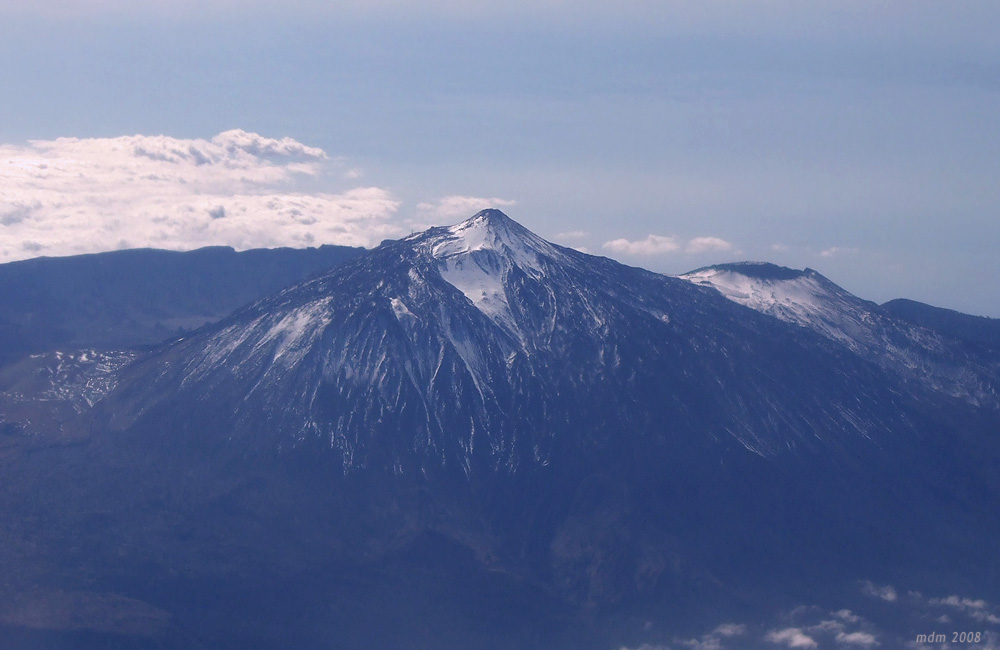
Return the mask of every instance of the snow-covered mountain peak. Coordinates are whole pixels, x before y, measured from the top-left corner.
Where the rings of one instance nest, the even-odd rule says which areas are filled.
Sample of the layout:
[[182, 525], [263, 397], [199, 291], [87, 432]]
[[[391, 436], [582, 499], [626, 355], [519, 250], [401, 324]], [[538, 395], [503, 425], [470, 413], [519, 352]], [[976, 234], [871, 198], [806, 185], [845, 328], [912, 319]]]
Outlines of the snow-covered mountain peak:
[[495, 322], [515, 333], [520, 329], [511, 307], [508, 293], [512, 277], [527, 277], [537, 280], [545, 278], [553, 260], [565, 261], [567, 255], [558, 248], [531, 232], [498, 210], [488, 209], [480, 212], [465, 221], [452, 226], [435, 228], [411, 237], [415, 250], [431, 259], [443, 279], [458, 289], [481, 311]]
[[438, 260], [446, 261], [451, 258], [484, 252], [491, 252], [526, 270], [539, 267], [539, 256], [554, 257], [559, 255], [557, 249], [498, 210], [488, 208], [460, 223], [452, 226], [435, 228], [414, 237], [418, 249]]

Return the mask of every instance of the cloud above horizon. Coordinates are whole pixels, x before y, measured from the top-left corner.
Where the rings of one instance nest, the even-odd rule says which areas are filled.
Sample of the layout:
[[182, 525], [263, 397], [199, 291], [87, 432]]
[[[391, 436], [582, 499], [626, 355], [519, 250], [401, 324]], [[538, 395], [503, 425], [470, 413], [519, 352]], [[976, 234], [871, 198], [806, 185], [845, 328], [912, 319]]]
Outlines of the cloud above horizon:
[[613, 252], [631, 255], [656, 255], [680, 251], [681, 245], [675, 237], [650, 234], [642, 240], [629, 240], [625, 238], [621, 238], [605, 242], [604, 248]]
[[450, 220], [463, 220], [485, 209], [491, 208], [498, 209], [505, 208], [515, 205], [517, 201], [494, 197], [490, 198], [469, 196], [452, 195], [444, 197], [433, 202], [422, 202], [417, 205], [417, 219], [427, 224], [422, 227], [428, 227], [432, 225], [439, 225]]
[[639, 240], [630, 240], [622, 238], [605, 242], [603, 246], [606, 249], [616, 253], [640, 256], [652, 256], [678, 252], [693, 254], [728, 251], [733, 249], [733, 245], [729, 242], [720, 238], [707, 236], [696, 237], [684, 242], [675, 237], [650, 234], [646, 238]]
[[[240, 130], [230, 130], [208, 140], [139, 135], [110, 138], [64, 138], [30, 141], [25, 145], [0, 145], [0, 263], [39, 256], [59, 256], [140, 247], [187, 250], [209, 245], [228, 245], [240, 250], [262, 247], [303, 247], [330, 244], [369, 246], [404, 232], [393, 220], [400, 203], [387, 189], [352, 185], [357, 174], [319, 149], [289, 138], [273, 139]], [[300, 184], [333, 175], [342, 189], [336, 192], [301, 191]]]

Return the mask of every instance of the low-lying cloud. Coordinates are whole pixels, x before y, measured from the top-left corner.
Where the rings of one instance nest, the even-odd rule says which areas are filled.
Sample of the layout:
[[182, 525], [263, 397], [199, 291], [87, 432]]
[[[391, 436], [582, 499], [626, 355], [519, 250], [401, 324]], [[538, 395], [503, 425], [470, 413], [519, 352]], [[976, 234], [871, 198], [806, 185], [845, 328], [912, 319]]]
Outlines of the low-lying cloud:
[[[109, 138], [34, 140], [25, 145], [0, 145], [0, 263], [42, 255], [53, 256], [98, 252], [121, 248], [148, 247], [185, 250], [211, 245], [228, 245], [238, 249], [285, 246], [300, 247], [328, 244], [371, 246], [384, 239], [406, 234], [393, 220], [400, 202], [384, 188], [348, 185], [356, 175], [321, 150], [288, 138], [274, 139], [234, 129], [207, 140], [138, 135]], [[341, 189], [334, 192], [307, 192], [297, 189], [302, 182], [333, 174]]]
[[983, 623], [990, 623], [996, 625], [1000, 625], [1000, 617], [985, 600], [979, 599], [964, 598], [956, 595], [952, 595], [945, 598], [931, 599], [927, 602], [931, 605], [942, 606], [954, 608], [966, 616], [976, 621]]
[[699, 637], [701, 638], [678, 641], [681, 645], [692, 650], [723, 650], [727, 647], [726, 640], [746, 634], [747, 626], [740, 624], [726, 623], [718, 626], [710, 632]]
[[770, 631], [766, 637], [767, 641], [778, 644], [785, 645], [790, 648], [817, 648], [818, 646], [815, 640], [806, 634], [800, 628], [788, 628], [781, 630]]
[[859, 582], [858, 595], [848, 599], [857, 609], [844, 608], [833, 610], [815, 605], [804, 604], [779, 612], [769, 619], [743, 623], [724, 623], [699, 636], [664, 639], [654, 623], [646, 623], [654, 638], [643, 644], [622, 646], [616, 650], [740, 650], [753, 649], [860, 650], [904, 649], [913, 650], [942, 650], [947, 647], [974, 647], [978, 650], [1000, 650], [1000, 606], [984, 599], [955, 594], [942, 597], [928, 597], [918, 592], [864, 580]]

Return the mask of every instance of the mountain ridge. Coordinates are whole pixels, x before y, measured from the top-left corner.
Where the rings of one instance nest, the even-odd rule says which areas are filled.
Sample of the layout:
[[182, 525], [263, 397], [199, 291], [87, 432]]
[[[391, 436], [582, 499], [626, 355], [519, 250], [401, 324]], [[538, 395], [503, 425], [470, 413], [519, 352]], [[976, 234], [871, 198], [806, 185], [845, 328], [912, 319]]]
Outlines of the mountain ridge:
[[113, 350], [135, 346], [152, 345], [221, 318], [235, 309], [359, 254], [362, 249], [332, 246], [307, 249], [261, 249], [238, 252], [228, 247], [211, 247], [184, 252], [149, 249], [135, 249], [57, 258], [37, 258], [0, 265], [0, 364], [32, 354], [86, 348]]
[[926, 326], [921, 322], [899, 318], [890, 310], [853, 295], [810, 268], [800, 272], [768, 264], [739, 263], [718, 265], [695, 270], [679, 277], [717, 290], [729, 300], [779, 319], [814, 331], [854, 352], [871, 359], [907, 380], [919, 382], [930, 389], [977, 404], [1000, 408], [1000, 353], [971, 350], [956, 332]]

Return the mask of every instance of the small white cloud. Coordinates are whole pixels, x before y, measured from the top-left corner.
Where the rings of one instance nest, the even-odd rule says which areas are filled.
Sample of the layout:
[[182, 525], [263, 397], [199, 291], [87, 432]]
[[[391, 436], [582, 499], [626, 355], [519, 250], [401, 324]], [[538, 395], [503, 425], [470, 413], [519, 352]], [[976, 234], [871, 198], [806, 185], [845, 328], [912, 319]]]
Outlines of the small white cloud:
[[433, 224], [441, 225], [452, 220], [459, 220], [467, 218], [482, 210], [490, 208], [501, 208], [515, 205], [517, 201], [506, 199], [451, 195], [440, 199], [435, 202], [422, 202], [417, 205], [418, 218], [426, 220]]
[[562, 232], [555, 235], [555, 239], [560, 240], [576, 240], [581, 239], [587, 237], [589, 233], [585, 231], [579, 230], [573, 230], [575, 231]]
[[788, 246], [782, 243], [775, 243], [770, 246], [772, 251], [777, 252], [786, 252], [790, 249]]
[[729, 637], [740, 636], [746, 634], [746, 625], [740, 624], [721, 624], [711, 633], [721, 637]]
[[697, 639], [679, 640], [674, 641], [693, 650], [725, 650], [728, 644], [724, 644], [724, 640], [739, 636], [746, 634], [746, 626], [741, 624], [734, 624], [728, 623], [719, 625], [713, 630]]
[[682, 242], [675, 237], [650, 234], [642, 240], [630, 240], [623, 238], [609, 241], [604, 244], [604, 248], [620, 254], [647, 256], [657, 255], [679, 251], [688, 254], [695, 254], [733, 250], [733, 245], [729, 242], [717, 237], [705, 236], [692, 238], [686, 242]]
[[344, 163], [332, 159], [322, 150], [288, 138], [277, 139], [232, 129], [207, 140], [136, 135], [111, 138], [36, 140], [24, 145], [0, 145], [0, 263], [37, 255], [65, 255], [106, 251], [126, 245], [184, 250], [210, 245], [229, 245], [239, 249], [282, 246], [300, 247], [325, 243], [367, 246], [404, 233], [392, 220], [400, 203], [387, 191], [373, 187], [354, 187], [335, 192], [296, 192], [297, 181], [319, 175]]
[[852, 623], [856, 623], [861, 621], [861, 617], [855, 614], [849, 609], [842, 609], [833, 613], [837, 618]]
[[815, 640], [806, 634], [799, 628], [788, 628], [781, 630], [771, 631], [766, 635], [766, 640], [778, 644], [783, 644], [790, 648], [817, 648], [818, 646]]
[[989, 604], [985, 600], [960, 597], [956, 595], [952, 595], [945, 598], [935, 599], [933, 598], [928, 600], [928, 604], [939, 606], [948, 606], [956, 609], [968, 617], [982, 623], [1000, 624], [1000, 616], [992, 612]]
[[866, 632], [857, 631], [848, 633], [842, 632], [838, 633], [836, 637], [836, 641], [841, 644], [864, 647], [866, 648], [880, 645], [875, 636]]
[[631, 241], [623, 238], [609, 241], [604, 244], [604, 248], [614, 252], [633, 255], [655, 255], [678, 251], [681, 247], [674, 237], [670, 237], [650, 234], [643, 240]]
[[965, 598], [961, 598], [957, 595], [953, 595], [942, 599], [931, 599], [927, 602], [932, 605], [945, 605], [965, 610], [981, 610], [987, 607], [986, 601], [980, 599], [976, 600]]
[[845, 628], [844, 623], [839, 620], [827, 620], [808, 627], [808, 631], [813, 632], [842, 632]]
[[892, 602], [896, 601], [898, 597], [895, 588], [890, 585], [879, 587], [870, 581], [865, 580], [862, 584], [862, 593], [888, 602]]
[[830, 614], [834, 617], [804, 628], [804, 631], [810, 634], [834, 639], [840, 646], [855, 646], [867, 648], [880, 645], [875, 635], [870, 632], [858, 630], [850, 631], [847, 626], [856, 627], [864, 624], [864, 620], [847, 609], [843, 609]]
[[826, 258], [840, 257], [846, 255], [854, 255], [858, 253], [860, 249], [852, 247], [848, 248], [834, 246], [820, 252], [820, 256]]
[[696, 254], [706, 252], [715, 252], [731, 250], [733, 246], [731, 243], [720, 238], [704, 236], [691, 239], [688, 243], [685, 249], [688, 253]]

